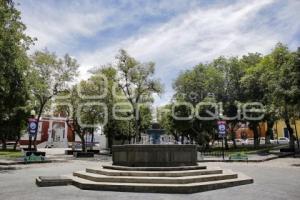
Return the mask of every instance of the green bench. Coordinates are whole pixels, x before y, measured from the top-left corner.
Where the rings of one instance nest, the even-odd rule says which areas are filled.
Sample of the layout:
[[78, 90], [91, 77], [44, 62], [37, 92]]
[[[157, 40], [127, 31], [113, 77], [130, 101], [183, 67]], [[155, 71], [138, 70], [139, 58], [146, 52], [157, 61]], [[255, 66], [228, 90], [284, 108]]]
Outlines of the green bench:
[[237, 160], [244, 161], [244, 160], [248, 162], [248, 158], [247, 154], [243, 153], [237, 153], [229, 155], [229, 160]]
[[37, 162], [41, 162], [45, 161], [45, 152], [25, 152], [24, 155], [24, 162], [26, 163]]

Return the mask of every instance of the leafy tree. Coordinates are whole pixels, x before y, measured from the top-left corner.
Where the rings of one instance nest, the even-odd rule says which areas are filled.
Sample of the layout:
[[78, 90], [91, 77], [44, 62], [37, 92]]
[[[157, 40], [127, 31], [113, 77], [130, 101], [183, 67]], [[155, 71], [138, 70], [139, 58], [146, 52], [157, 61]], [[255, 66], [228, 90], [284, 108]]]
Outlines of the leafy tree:
[[[93, 88], [95, 85], [87, 81], [82, 81], [76, 85], [74, 85], [71, 89], [63, 93], [70, 98], [64, 99], [56, 99], [57, 111], [61, 113], [67, 117], [67, 124], [73, 132], [79, 137], [81, 141], [82, 151], [87, 151], [85, 137], [87, 133], [93, 134], [98, 125], [103, 124], [105, 120], [106, 110], [103, 106], [99, 106], [94, 99], [89, 99], [88, 96], [97, 95], [97, 93], [94, 93]], [[92, 93], [88, 93], [87, 91], [93, 91]], [[80, 92], [84, 90], [84, 93]], [[86, 97], [83, 95], [88, 95]]]
[[27, 78], [29, 62], [26, 52], [31, 44], [33, 44], [33, 39], [26, 35], [25, 32], [26, 26], [21, 22], [20, 12], [16, 10], [13, 2], [9, 0], [2, 0], [0, 3], [0, 75], [0, 127], [1, 129], [0, 136], [2, 143], [2, 148], [6, 149], [6, 139], [11, 138], [11, 134], [18, 131], [18, 127], [11, 126], [16, 120], [21, 121], [25, 119], [19, 116], [19, 112], [25, 105], [28, 98], [28, 89]]
[[[104, 133], [108, 139], [108, 148], [112, 149], [111, 148], [115, 139], [121, 139], [123, 144], [126, 140], [130, 140], [131, 138], [132, 123], [118, 120], [115, 119], [113, 115], [113, 108], [116, 103], [121, 102], [117, 96], [123, 95], [122, 94], [118, 87], [114, 88], [115, 83], [117, 78], [117, 70], [113, 66], [109, 64], [93, 70], [91, 70], [92, 75], [89, 80], [95, 87], [94, 94], [102, 95], [106, 93], [103, 98], [99, 98], [95, 101], [104, 103], [107, 107], [107, 122], [104, 126]], [[104, 79], [107, 81], [105, 86]], [[106, 87], [106, 92], [104, 91]]]
[[162, 87], [160, 83], [157, 79], [153, 78], [155, 68], [154, 67], [154, 63], [151, 62], [147, 63], [141, 63], [135, 60], [133, 57], [129, 56], [125, 50], [120, 50], [120, 52], [117, 56], [117, 66], [119, 74], [118, 78], [118, 84], [123, 93], [128, 101], [132, 106], [133, 110], [132, 114], [134, 115], [135, 135], [140, 140], [141, 122], [140, 118], [135, 116], [141, 116], [139, 107], [141, 103], [146, 103], [150, 99], [151, 101], [152, 94], [156, 93], [159, 94], [162, 92]]
[[158, 117], [157, 115], [158, 121], [159, 123], [164, 130], [165, 130], [166, 134], [173, 135], [174, 138], [177, 143], [179, 140], [179, 136], [180, 136], [177, 132], [175, 128], [175, 125], [172, 114], [171, 113], [171, 109], [172, 105], [170, 104], [166, 104], [168, 105], [163, 106], [158, 109]]
[[299, 56], [299, 52], [290, 52], [286, 46], [280, 43], [278, 43], [275, 48], [270, 55], [270, 64], [273, 69], [270, 73], [269, 87], [269, 91], [271, 95], [273, 104], [278, 108], [280, 116], [284, 119], [285, 123], [290, 135], [290, 148], [293, 149], [295, 148], [295, 140], [294, 131], [291, 125], [290, 121], [298, 112], [294, 109], [299, 106], [300, 92], [300, 88], [299, 83], [300, 77]]
[[[31, 57], [32, 63], [30, 76], [31, 80], [31, 93], [32, 91], [34, 101], [36, 101], [37, 116], [37, 120], [39, 121], [46, 107], [48, 102], [56, 96], [65, 91], [69, 88], [69, 83], [74, 80], [74, 78], [77, 74], [77, 70], [79, 66], [76, 60], [67, 54], [62, 58], [58, 58], [55, 54], [45, 50], [43, 51], [36, 51]], [[36, 137], [35, 135], [34, 142], [35, 146]], [[31, 141], [29, 147], [31, 149]]]

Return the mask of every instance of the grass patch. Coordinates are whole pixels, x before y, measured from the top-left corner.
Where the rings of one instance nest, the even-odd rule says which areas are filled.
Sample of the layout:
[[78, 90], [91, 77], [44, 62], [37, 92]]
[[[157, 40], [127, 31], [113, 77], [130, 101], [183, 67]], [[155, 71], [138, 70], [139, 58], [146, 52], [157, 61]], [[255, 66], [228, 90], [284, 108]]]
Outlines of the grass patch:
[[23, 156], [23, 152], [22, 151], [14, 150], [0, 150], [0, 158], [11, 159], [18, 158]]

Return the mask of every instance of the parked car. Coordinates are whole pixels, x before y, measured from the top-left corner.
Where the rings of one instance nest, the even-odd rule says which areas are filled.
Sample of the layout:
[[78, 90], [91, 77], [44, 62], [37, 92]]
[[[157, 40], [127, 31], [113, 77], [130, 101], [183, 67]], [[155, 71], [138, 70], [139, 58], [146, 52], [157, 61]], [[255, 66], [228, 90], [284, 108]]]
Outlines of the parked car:
[[236, 145], [244, 145], [248, 144], [248, 140], [246, 139], [235, 139]]
[[273, 139], [273, 141], [271, 138], [270, 143], [273, 144], [278, 144], [277, 141], [277, 139]]
[[254, 144], [254, 138], [250, 138], [248, 139], [247, 140], [247, 144]]
[[278, 137], [278, 144], [289, 144], [289, 138], [284, 137], [280, 137], [279, 139]]
[[242, 145], [242, 139], [235, 139], [236, 146], [237, 145]]
[[266, 141], [265, 137], [260, 137], [259, 139], [259, 143], [264, 145], [266, 142]]

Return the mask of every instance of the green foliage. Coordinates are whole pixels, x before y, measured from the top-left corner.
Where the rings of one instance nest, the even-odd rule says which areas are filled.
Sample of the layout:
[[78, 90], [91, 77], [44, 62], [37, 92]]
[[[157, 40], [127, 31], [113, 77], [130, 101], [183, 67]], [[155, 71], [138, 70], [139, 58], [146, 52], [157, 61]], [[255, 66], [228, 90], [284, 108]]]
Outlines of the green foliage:
[[36, 51], [31, 57], [32, 63], [31, 70], [29, 75], [31, 85], [31, 89], [33, 96], [33, 101], [37, 101], [38, 118], [40, 117], [47, 103], [54, 97], [67, 90], [69, 87], [68, 83], [74, 80], [74, 79], [77, 74], [77, 70], [79, 66], [76, 60], [72, 58], [67, 54], [62, 58], [58, 58], [55, 54], [45, 50], [43, 51]]
[[[254, 143], [257, 147], [259, 140], [259, 127], [261, 122], [267, 122], [268, 126], [266, 143], [268, 142], [272, 134], [272, 127], [276, 119], [280, 118], [284, 118], [290, 133], [292, 135], [293, 131], [289, 123], [290, 119], [299, 117], [299, 111], [298, 111], [300, 95], [300, 58], [300, 51], [296, 52], [291, 52], [285, 45], [278, 43], [270, 54], [263, 56], [258, 53], [250, 53], [239, 58], [237, 57], [220, 57], [207, 64], [200, 64], [196, 66], [191, 70], [187, 70], [181, 73], [174, 82], [173, 87], [175, 91], [174, 98], [176, 102], [188, 102], [195, 106], [199, 103], [204, 102], [222, 102], [222, 108], [217, 111], [227, 117], [228, 132], [234, 143], [235, 133], [240, 123], [248, 123], [249, 127], [254, 131]], [[207, 143], [215, 138], [215, 129], [216, 125], [215, 121], [205, 121], [194, 118], [188, 121], [182, 122], [176, 122], [171, 116], [162, 118], [161, 122], [166, 129], [179, 132], [189, 138], [192, 137], [200, 144]], [[265, 114], [263, 119], [253, 120], [245, 120], [242, 115], [240, 119], [232, 118], [239, 113], [238, 105], [243, 105], [248, 102], [261, 102], [264, 106]], [[187, 114], [188, 110], [184, 105], [179, 112]], [[212, 108], [206, 108], [198, 111], [203, 116], [205, 114], [204, 110], [209, 110]], [[252, 118], [260, 113], [251, 113]]]
[[[152, 94], [157, 93], [155, 94], [160, 94], [163, 90], [159, 80], [158, 80], [153, 77], [154, 73], [154, 62], [142, 63], [136, 61], [133, 57], [129, 56], [125, 50], [120, 50], [119, 55], [116, 56], [117, 60], [117, 64], [118, 74], [117, 79], [118, 85], [121, 90], [129, 103], [132, 105], [133, 109], [131, 114], [141, 116], [139, 107], [141, 103], [146, 103], [152, 100]], [[140, 134], [142, 129], [141, 118], [134, 117], [135, 132], [135, 136], [140, 138]]]
[[16, 10], [12, 1], [0, 1], [0, 74], [0, 137], [3, 144], [3, 148], [5, 148], [5, 140], [8, 138], [13, 138], [20, 135], [20, 125], [16, 126], [12, 126], [17, 122], [21, 124], [25, 121], [24, 116], [20, 115], [21, 112], [26, 112], [25, 106], [29, 96], [27, 79], [29, 62], [26, 52], [31, 44], [33, 44], [33, 39], [26, 35], [25, 32], [26, 27], [21, 21], [20, 12]]

